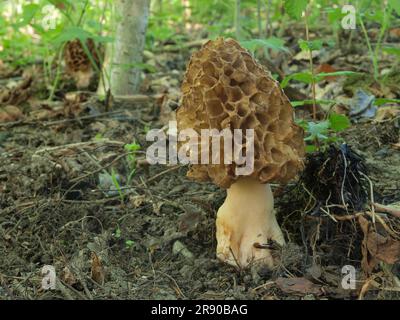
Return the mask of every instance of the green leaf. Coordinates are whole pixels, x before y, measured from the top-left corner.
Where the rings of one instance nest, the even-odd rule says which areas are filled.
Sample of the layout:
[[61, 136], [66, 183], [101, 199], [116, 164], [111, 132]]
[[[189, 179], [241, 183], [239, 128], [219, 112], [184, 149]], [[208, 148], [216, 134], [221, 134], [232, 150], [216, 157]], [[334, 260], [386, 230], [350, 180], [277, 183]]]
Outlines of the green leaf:
[[22, 27], [27, 25], [31, 23], [32, 20], [40, 8], [40, 6], [36, 4], [29, 4], [24, 6], [23, 7], [22, 20], [18, 23], [17, 23], [16, 27]]
[[383, 105], [387, 103], [396, 103], [400, 104], [400, 99], [381, 98], [376, 98], [374, 101], [374, 105], [379, 106]]
[[337, 132], [342, 131], [347, 128], [350, 127], [350, 120], [344, 115], [342, 114], [332, 113], [329, 115], [329, 119], [330, 127], [331, 129]]
[[[313, 100], [312, 99], [309, 99], [305, 100], [291, 101], [291, 105], [294, 107], [306, 105], [313, 104]], [[316, 104], [332, 104], [337, 102], [334, 100], [330, 100], [318, 99], [314, 102], [316, 102]]]
[[305, 11], [308, 3], [308, 0], [285, 0], [284, 5], [285, 10], [290, 17], [297, 20], [301, 18], [302, 12]]
[[318, 73], [315, 77], [316, 82], [318, 82], [324, 80], [324, 78], [331, 76], [348, 76], [353, 75], [360, 74], [360, 72], [348, 71], [338, 71], [334, 72], [324, 72]]
[[326, 120], [318, 123], [312, 122], [308, 122], [307, 130], [306, 130], [310, 135], [303, 140], [308, 141], [312, 141], [316, 139], [321, 140], [326, 140], [328, 139], [327, 135], [328, 131], [328, 129], [330, 126], [330, 122]]
[[130, 144], [126, 144], [124, 147], [125, 150], [131, 152], [135, 151], [140, 150], [141, 147], [140, 144], [134, 143]]
[[316, 151], [317, 151], [317, 146], [313, 145], [307, 145], [305, 146], [305, 150], [308, 154], [309, 153]]
[[395, 10], [398, 15], [400, 15], [400, 1], [398, 0], [390, 0], [388, 1], [390, 6], [391, 7]]
[[383, 10], [379, 9], [375, 9], [371, 7], [367, 7], [365, 11], [361, 11], [361, 12], [359, 15], [359, 19], [361, 19], [364, 21], [371, 21], [376, 22], [380, 24], [382, 23], [384, 15]]
[[127, 248], [131, 248], [134, 244], [134, 241], [130, 240], [126, 240], [125, 243]]
[[73, 27], [68, 27], [64, 29], [62, 33], [57, 36], [53, 39], [54, 43], [59, 44], [67, 42], [73, 40], [78, 39], [84, 42], [89, 38], [93, 38], [95, 35], [79, 27], [71, 26]]
[[114, 169], [115, 168], [111, 168], [111, 178], [114, 185], [117, 190], [122, 201], [124, 200], [124, 195], [122, 191], [121, 187], [117, 179], [116, 173]]
[[110, 37], [97, 35], [90, 32], [79, 27], [73, 26], [72, 27], [68, 27], [63, 30], [62, 33], [58, 34], [53, 40], [55, 44], [59, 44], [67, 42], [73, 40], [78, 39], [83, 43], [85, 43], [88, 38], [94, 39], [93, 40], [97, 43], [101, 43], [112, 42], [114, 38]]
[[316, 40], [308, 41], [301, 39], [298, 41], [300, 48], [304, 51], [308, 51], [319, 50], [322, 48], [324, 41], [322, 40]]
[[396, 47], [392, 47], [386, 46], [381, 48], [383, 49], [382, 50], [387, 53], [390, 54], [396, 55], [396, 56], [400, 57], [400, 48]]
[[115, 230], [115, 235], [114, 233], [115, 238], [119, 239], [121, 236], [121, 231], [119, 227]]
[[328, 20], [331, 24], [335, 23], [342, 19], [344, 15], [341, 11], [341, 10], [340, 6], [339, 8], [326, 8], [325, 11], [327, 12]]
[[309, 72], [300, 72], [298, 73], [294, 73], [284, 78], [281, 83], [281, 87], [282, 89], [286, 87], [288, 84], [290, 80], [295, 80], [306, 83], [312, 83], [313, 77], [311, 73]]
[[264, 39], [254, 39], [240, 42], [243, 47], [244, 47], [254, 54], [255, 51], [260, 48], [276, 50], [277, 51], [283, 51], [289, 53], [289, 52], [288, 48], [284, 46], [284, 41], [285, 40], [273, 37], [272, 38]]

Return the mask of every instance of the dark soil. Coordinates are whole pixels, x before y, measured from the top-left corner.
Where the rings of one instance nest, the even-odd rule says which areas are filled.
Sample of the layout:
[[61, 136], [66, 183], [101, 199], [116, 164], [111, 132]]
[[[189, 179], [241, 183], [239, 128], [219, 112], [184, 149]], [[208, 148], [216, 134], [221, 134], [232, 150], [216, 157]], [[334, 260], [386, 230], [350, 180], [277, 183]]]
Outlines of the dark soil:
[[[351, 299], [358, 296], [354, 291], [340, 289], [342, 265], [355, 265], [361, 278], [360, 264], [361, 252], [359, 230], [352, 221], [335, 224], [326, 217], [304, 219], [304, 192], [298, 184], [293, 183], [283, 188], [274, 186], [278, 216], [289, 241], [288, 247], [283, 249], [281, 265], [274, 271], [256, 269], [238, 270], [220, 263], [215, 257], [215, 213], [224, 200], [225, 192], [211, 184], [192, 182], [185, 177], [186, 167], [149, 166], [143, 161], [146, 148], [145, 131], [147, 126], [162, 127], [154, 118], [154, 104], [124, 106], [125, 111], [109, 116], [89, 119], [4, 126], [0, 130], [0, 299], [110, 299], [311, 299], [340, 298]], [[343, 135], [346, 142], [365, 159], [369, 175], [374, 187], [376, 200], [384, 204], [400, 200], [400, 152], [389, 145], [390, 136], [396, 129], [394, 122], [383, 124], [356, 124]], [[273, 281], [278, 277], [294, 277], [311, 279], [323, 288], [322, 294], [285, 292]], [[124, 189], [129, 172], [123, 144], [137, 142], [142, 146], [137, 155], [137, 168], [129, 187]], [[53, 265], [60, 280], [58, 290], [46, 291], [41, 289], [41, 269], [43, 265]], [[103, 172], [112, 166], [124, 191], [123, 199]], [[395, 293], [382, 290], [370, 290], [368, 298], [395, 298]], [[98, 281], [91, 270], [94, 264], [93, 253], [100, 259], [100, 271], [105, 281]], [[316, 229], [326, 230], [326, 234], [315, 235]], [[102, 135], [101, 139], [93, 139], [98, 134]]]

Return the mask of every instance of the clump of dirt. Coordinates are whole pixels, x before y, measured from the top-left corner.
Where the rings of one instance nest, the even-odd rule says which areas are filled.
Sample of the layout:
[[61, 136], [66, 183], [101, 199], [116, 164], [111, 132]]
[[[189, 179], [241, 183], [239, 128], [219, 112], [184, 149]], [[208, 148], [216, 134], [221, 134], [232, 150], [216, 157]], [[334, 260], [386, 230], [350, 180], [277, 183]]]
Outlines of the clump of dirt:
[[364, 160], [346, 144], [343, 144], [338, 147], [331, 145], [326, 151], [312, 154], [306, 158], [306, 168], [303, 173], [301, 180], [309, 192], [313, 195], [316, 200], [315, 206], [312, 210], [311, 215], [321, 214], [320, 208], [324, 206], [334, 206], [332, 212], [341, 213], [359, 211], [364, 209], [367, 201], [367, 184], [366, 180], [367, 174]]

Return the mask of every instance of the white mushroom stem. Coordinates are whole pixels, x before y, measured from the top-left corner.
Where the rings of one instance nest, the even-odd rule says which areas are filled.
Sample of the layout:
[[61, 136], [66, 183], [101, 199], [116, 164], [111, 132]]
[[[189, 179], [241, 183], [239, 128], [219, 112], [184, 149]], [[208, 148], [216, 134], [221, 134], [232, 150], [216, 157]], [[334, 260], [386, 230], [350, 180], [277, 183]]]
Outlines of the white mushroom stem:
[[247, 266], [251, 263], [262, 264], [272, 268], [274, 264], [274, 260], [269, 249], [265, 248], [265, 244], [273, 240], [283, 246], [285, 242], [284, 237], [275, 217], [273, 197], [269, 184], [260, 184], [256, 179], [249, 177], [242, 177], [227, 190], [227, 196], [225, 201], [218, 211], [216, 223], [217, 251], [217, 257], [221, 260], [232, 265], [242, 268]]

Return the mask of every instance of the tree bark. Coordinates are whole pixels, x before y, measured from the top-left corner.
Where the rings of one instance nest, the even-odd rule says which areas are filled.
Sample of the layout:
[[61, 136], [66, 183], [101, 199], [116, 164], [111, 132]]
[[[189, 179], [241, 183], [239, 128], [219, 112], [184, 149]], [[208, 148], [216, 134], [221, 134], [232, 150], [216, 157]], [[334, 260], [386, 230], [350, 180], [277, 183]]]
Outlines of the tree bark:
[[135, 93], [139, 89], [140, 69], [138, 66], [142, 61], [142, 54], [145, 43], [145, 37], [148, 21], [150, 0], [117, 0], [115, 4], [115, 9], [117, 24], [112, 61], [111, 82], [111, 92], [115, 95], [129, 95]]

